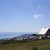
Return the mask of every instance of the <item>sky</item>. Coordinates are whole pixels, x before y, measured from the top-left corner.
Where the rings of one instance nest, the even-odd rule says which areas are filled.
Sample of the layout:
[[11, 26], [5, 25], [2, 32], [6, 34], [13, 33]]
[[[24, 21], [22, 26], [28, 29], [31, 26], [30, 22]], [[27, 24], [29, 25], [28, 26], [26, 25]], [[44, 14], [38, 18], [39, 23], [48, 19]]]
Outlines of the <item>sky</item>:
[[41, 28], [46, 27], [50, 28], [50, 0], [0, 0], [0, 32], [38, 32]]

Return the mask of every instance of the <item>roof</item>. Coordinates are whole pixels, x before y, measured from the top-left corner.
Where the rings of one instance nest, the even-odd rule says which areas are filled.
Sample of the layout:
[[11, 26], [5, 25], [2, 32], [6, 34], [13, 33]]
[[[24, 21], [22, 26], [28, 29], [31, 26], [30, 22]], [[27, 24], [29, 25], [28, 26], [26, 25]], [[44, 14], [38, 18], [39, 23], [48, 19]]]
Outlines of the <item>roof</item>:
[[42, 35], [46, 34], [46, 33], [48, 30], [48, 28], [42, 28], [38, 34], [38, 35]]

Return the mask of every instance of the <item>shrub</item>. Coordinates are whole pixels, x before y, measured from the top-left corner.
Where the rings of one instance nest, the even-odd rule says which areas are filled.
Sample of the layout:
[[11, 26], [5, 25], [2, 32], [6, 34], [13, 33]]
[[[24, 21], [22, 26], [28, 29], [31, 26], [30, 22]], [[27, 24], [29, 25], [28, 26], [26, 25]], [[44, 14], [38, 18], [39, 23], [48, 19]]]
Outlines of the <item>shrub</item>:
[[32, 47], [32, 50], [37, 50], [37, 48], [36, 47]]

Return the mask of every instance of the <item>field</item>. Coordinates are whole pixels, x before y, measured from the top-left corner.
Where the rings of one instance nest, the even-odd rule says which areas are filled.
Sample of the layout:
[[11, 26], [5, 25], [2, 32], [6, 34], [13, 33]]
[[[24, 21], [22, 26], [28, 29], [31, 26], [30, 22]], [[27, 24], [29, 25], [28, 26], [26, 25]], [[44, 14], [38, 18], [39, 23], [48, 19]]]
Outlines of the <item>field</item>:
[[12, 41], [1, 43], [0, 41], [0, 50], [16, 50], [17, 48], [21, 48], [21, 50], [36, 50], [33, 48], [37, 48], [37, 50], [50, 50], [50, 39], [46, 39], [44, 40], [40, 40], [28, 41]]

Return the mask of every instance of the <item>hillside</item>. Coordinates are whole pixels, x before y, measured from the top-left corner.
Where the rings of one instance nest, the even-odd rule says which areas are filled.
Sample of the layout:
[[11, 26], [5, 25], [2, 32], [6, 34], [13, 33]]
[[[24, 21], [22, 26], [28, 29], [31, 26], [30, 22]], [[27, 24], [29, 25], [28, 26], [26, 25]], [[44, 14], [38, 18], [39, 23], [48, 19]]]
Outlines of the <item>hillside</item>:
[[[3, 42], [0, 42], [0, 50], [16, 50], [17, 48], [21, 48], [21, 50], [33, 50], [34, 48], [37, 48], [37, 50], [50, 50], [50, 39], [45, 39], [45, 40], [35, 40], [35, 41], [8, 41], [3, 43]], [[33, 49], [32, 49], [33, 48]]]

